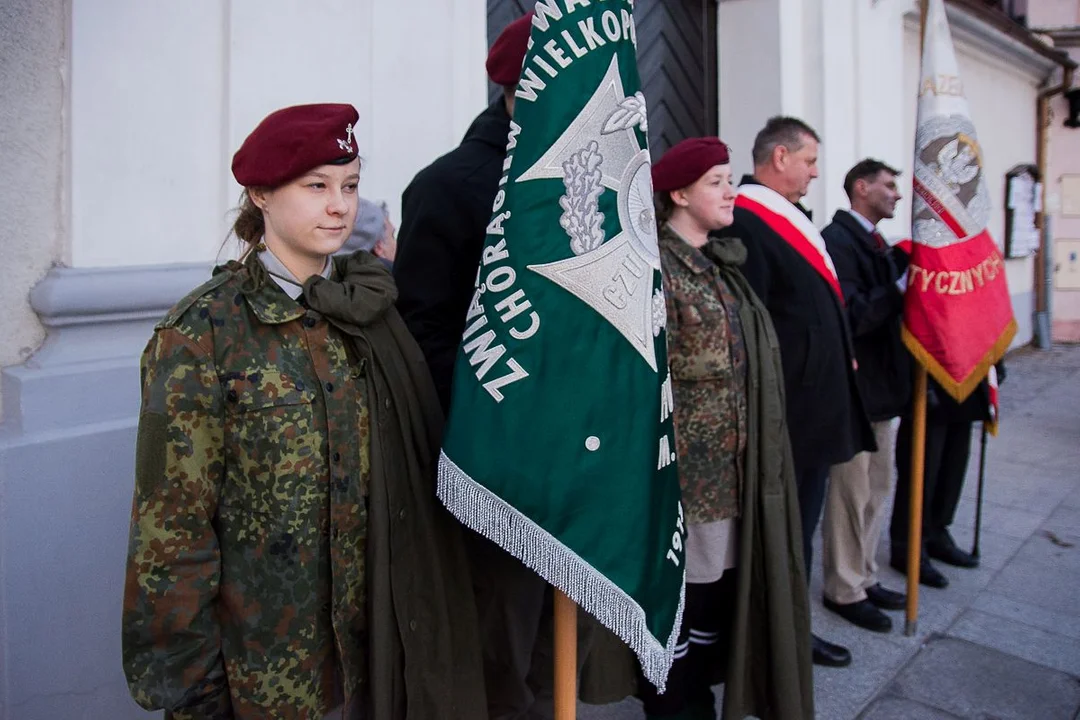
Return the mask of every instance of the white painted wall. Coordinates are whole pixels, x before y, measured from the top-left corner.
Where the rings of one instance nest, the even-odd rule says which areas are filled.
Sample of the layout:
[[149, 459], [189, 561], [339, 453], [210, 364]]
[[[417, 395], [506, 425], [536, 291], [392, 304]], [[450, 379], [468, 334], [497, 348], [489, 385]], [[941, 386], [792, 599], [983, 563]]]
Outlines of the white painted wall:
[[[1068, 103], [1062, 96], [1051, 100], [1050, 137], [1050, 149], [1048, 154], [1047, 183], [1047, 209], [1052, 215], [1052, 230], [1056, 245], [1053, 261], [1057, 270], [1067, 269], [1075, 272], [1078, 263], [1071, 258], [1075, 240], [1080, 242], [1080, 216], [1067, 216], [1062, 213], [1062, 175], [1080, 175], [1080, 128], [1066, 128], [1062, 122], [1068, 115]], [[1080, 342], [1080, 290], [1056, 287], [1053, 293], [1052, 310], [1056, 339]], [[1080, 63], [1080, 48], [1070, 48], [1070, 56]]]
[[[856, 2], [858, 32], [856, 36], [858, 63], [856, 70], [856, 87], [860, 101], [856, 103], [857, 120], [855, 127], [857, 158], [875, 157], [900, 169], [910, 169], [913, 152], [905, 134], [908, 129], [907, 120], [912, 116], [909, 101], [915, 95], [915, 87], [907, 85], [904, 73], [904, 41], [902, 17], [913, 5], [912, 0], [880, 0], [876, 3]], [[884, 232], [898, 236], [910, 233], [894, 224], [883, 226]], [[846, 206], [846, 195], [840, 202]]]
[[232, 154], [259, 120], [278, 107], [306, 102], [350, 102], [360, 110], [359, 141], [365, 164], [360, 190], [365, 196], [387, 201], [396, 220], [402, 191], [416, 171], [455, 145], [470, 122], [486, 105], [486, 4], [481, 0], [428, 0], [406, 3], [395, 0], [230, 0], [218, 3], [147, 3], [142, 0], [72, 0], [72, 178], [71, 257], [75, 267], [124, 266], [214, 260], [226, 236], [230, 211], [240, 192], [229, 171]]
[[[837, 208], [849, 206], [842, 185], [847, 170], [862, 157], [875, 157], [904, 170], [908, 185], [913, 154], [919, 57], [917, 3], [912, 0], [812, 0], [794, 4], [787, 0], [724, 0], [719, 5], [721, 135], [733, 148], [736, 173], [748, 172], [752, 140], [767, 118], [780, 112], [801, 117], [821, 134], [820, 176], [804, 201], [820, 227], [827, 223]], [[1036, 97], [1050, 67], [1031, 53], [1000, 44], [994, 30], [967, 22], [964, 29], [953, 27], [960, 69], [984, 151], [984, 168], [989, 180], [991, 197], [1000, 205], [991, 218], [990, 231], [1001, 242], [1004, 229], [1004, 175], [1013, 165], [1036, 161]], [[1033, 292], [1033, 263], [1031, 258], [1007, 261], [1007, 273], [1013, 298]], [[896, 238], [910, 236], [910, 197], [904, 197], [896, 218], [881, 225], [886, 235]], [[1023, 318], [1017, 344], [1030, 342], [1030, 318]]]
[[72, 260], [75, 267], [134, 265], [206, 259], [222, 239], [219, 171], [224, 154], [221, 115], [224, 80], [221, 72], [225, 54], [223, 3], [148, 3], [137, 0], [73, 0], [72, 71]]
[[870, 155], [903, 167], [907, 158], [900, 138], [903, 131], [903, 35], [900, 17], [912, 7], [912, 0], [880, 0], [874, 4], [860, 0], [721, 0], [719, 5], [720, 89], [720, 134], [733, 149], [733, 170], [740, 175], [751, 170], [750, 152], [754, 138], [768, 117], [781, 113], [800, 117], [814, 127], [823, 138], [819, 165], [822, 174], [804, 201], [819, 225], [825, 225], [836, 208], [848, 205], [842, 188], [843, 176], [858, 159]]
[[21, 363], [44, 339], [44, 331], [26, 300], [30, 288], [43, 277], [52, 263], [63, 259], [62, 238], [65, 217], [63, 115], [65, 92], [67, 6], [64, 0], [5, 0], [0, 6], [0, 159], [4, 180], [0, 185], [0, 256], [5, 264], [0, 289], [0, 367]]
[[778, 30], [782, 23], [781, 11], [784, 0], [721, 0], [718, 7], [719, 122], [720, 136], [731, 148], [732, 169], [736, 178], [753, 171], [751, 156], [753, 139], [767, 118], [783, 112], [781, 60], [783, 51]]
[[[1051, 305], [1054, 341], [1080, 342], [1080, 290], [1057, 287], [1063, 271], [1075, 271], [1080, 263], [1070, 257], [1075, 250], [1075, 242], [1080, 241], [1080, 216], [1067, 216], [1062, 214], [1062, 176], [1080, 174], [1080, 129], [1064, 127], [1063, 121], [1068, 114], [1068, 103], [1062, 96], [1051, 99], [1050, 144], [1047, 160], [1047, 211], [1052, 217], [1052, 231], [1055, 242], [1053, 262], [1057, 272]], [[1032, 25], [1040, 27], [1057, 27], [1080, 24], [1080, 0], [1041, 0], [1029, 6], [1029, 18]], [[1080, 47], [1066, 48], [1074, 61], [1080, 62]], [[1079, 78], [1074, 80], [1074, 86], [1080, 84]]]
[[[905, 98], [909, 91], [902, 83], [903, 61], [900, 17], [911, 7], [911, 0], [880, 0], [872, 3], [859, 0], [826, 0], [821, 7], [821, 20], [813, 37], [820, 50], [820, 63], [804, 68], [809, 121], [818, 128], [823, 140], [819, 162], [821, 175], [804, 202], [814, 210], [818, 226], [828, 223], [836, 209], [849, 206], [843, 187], [843, 180], [848, 170], [862, 158], [874, 157], [901, 169], [911, 163], [902, 143]], [[888, 234], [891, 227], [886, 223], [882, 229]], [[817, 109], [819, 119], [812, 116], [813, 109]]]
[[819, 19], [821, 0], [720, 0], [718, 7], [719, 120], [721, 137], [732, 149], [732, 168], [737, 178], [753, 171], [751, 152], [754, 138], [768, 118], [780, 114], [802, 116], [807, 102], [804, 78], [807, 74], [808, 52], [820, 52], [820, 41], [815, 46], [803, 21]]
[[822, 50], [820, 64], [820, 92], [815, 94], [815, 106], [820, 114], [820, 121], [814, 122], [824, 141], [820, 146], [819, 167], [822, 176], [813, 186], [814, 191], [805, 201], [815, 207], [815, 218], [820, 227], [828, 222], [835, 208], [847, 205], [847, 200], [842, 185], [843, 174], [859, 160], [858, 110], [860, 94], [858, 84], [859, 71], [866, 69], [861, 66], [858, 42], [858, 6], [864, 4], [856, 0], [831, 0], [823, 5], [822, 22], [817, 34]]

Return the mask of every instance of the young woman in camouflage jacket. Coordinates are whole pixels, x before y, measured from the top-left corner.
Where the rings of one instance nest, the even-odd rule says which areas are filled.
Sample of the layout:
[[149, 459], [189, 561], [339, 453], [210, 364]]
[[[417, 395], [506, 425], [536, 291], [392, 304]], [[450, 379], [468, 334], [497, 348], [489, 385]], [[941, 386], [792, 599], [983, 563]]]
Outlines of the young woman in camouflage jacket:
[[212, 279], [183, 299], [156, 328], [142, 361], [142, 397], [123, 619], [123, 665], [136, 702], [176, 720], [321, 720], [328, 718], [475, 720], [486, 716], [470, 583], [457, 525], [434, 497], [434, 471], [441, 433], [439, 404], [423, 357], [394, 309], [396, 290], [385, 267], [365, 252], [331, 259], [350, 236], [357, 208], [356, 110], [347, 104], [290, 107], [267, 116], [233, 157], [233, 174], [245, 189], [234, 231], [248, 247], [243, 260], [217, 268]]
[[809, 613], [801, 556], [801, 539], [791, 453], [783, 411], [783, 388], [778, 344], [768, 314], [739, 271], [747, 252], [739, 239], [709, 236], [732, 223], [735, 198], [727, 147], [717, 138], [691, 138], [671, 148], [653, 169], [661, 262], [668, 313], [669, 362], [673, 383], [678, 466], [688, 524], [685, 615], [666, 694], [660, 695], [644, 680], [639, 690], [649, 719], [713, 720], [716, 716], [712, 685], [725, 682], [724, 717], [733, 720], [753, 715], [766, 720], [813, 719]]

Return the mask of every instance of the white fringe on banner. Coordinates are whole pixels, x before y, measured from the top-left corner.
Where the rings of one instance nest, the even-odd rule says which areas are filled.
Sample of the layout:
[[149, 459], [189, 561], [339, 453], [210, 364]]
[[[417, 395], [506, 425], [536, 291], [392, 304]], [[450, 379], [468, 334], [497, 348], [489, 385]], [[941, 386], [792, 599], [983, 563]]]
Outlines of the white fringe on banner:
[[636, 653], [646, 678], [662, 693], [673, 661], [685, 606], [685, 582], [671, 634], [664, 645], [648, 629], [644, 611], [637, 602], [582, 558], [508, 503], [471, 478], [445, 454], [441, 453], [439, 464], [437, 494], [446, 507], [467, 527], [481, 534], [504, 549], [549, 583], [562, 591], [576, 604], [612, 631]]

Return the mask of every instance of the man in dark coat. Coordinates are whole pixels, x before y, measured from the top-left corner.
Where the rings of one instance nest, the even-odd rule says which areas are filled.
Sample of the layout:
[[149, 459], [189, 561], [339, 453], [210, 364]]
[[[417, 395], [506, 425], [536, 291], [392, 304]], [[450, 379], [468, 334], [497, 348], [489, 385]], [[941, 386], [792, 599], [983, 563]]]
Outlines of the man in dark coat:
[[[958, 403], [931, 378], [928, 383], [927, 418], [924, 463], [923, 546], [920, 565], [920, 584], [942, 589], [948, 585], [948, 578], [930, 563], [931, 558], [956, 567], [973, 568], [978, 566], [978, 558], [960, 549], [947, 529], [953, 522], [961, 494], [969, 460], [972, 430], [974, 422], [988, 422], [991, 418], [990, 388], [987, 380], [983, 381], [964, 402]], [[902, 418], [896, 444], [897, 487], [890, 527], [891, 552], [890, 565], [906, 575], [909, 526], [912, 420], [908, 411]], [[1005, 368], [1002, 362], [993, 370], [1000, 382], [1004, 379]]]
[[473, 294], [475, 281], [499, 180], [502, 176], [514, 97], [511, 87], [475, 119], [459, 146], [419, 172], [402, 195], [402, 222], [398, 235], [398, 249], [393, 271], [400, 293], [397, 307], [427, 358], [444, 412], [449, 410], [454, 365], [464, 329], [467, 309]]
[[[398, 309], [427, 359], [444, 412], [449, 412], [455, 362], [499, 183], [502, 176], [517, 84], [526, 51], [532, 16], [530, 12], [507, 27], [491, 47], [486, 65], [490, 80], [504, 88], [501, 96], [476, 118], [458, 147], [419, 172], [402, 195], [402, 220], [393, 272], [399, 288]], [[466, 548], [470, 558], [479, 619], [488, 710], [491, 720], [550, 718], [552, 711], [552, 600], [549, 586], [522, 563], [480, 535], [467, 531]], [[583, 700], [614, 701], [634, 691], [624, 672], [583, 683]], [[585, 660], [596, 624], [586, 613], [579, 613], [579, 664]]]
[[910, 401], [912, 368], [909, 355], [901, 340], [904, 280], [909, 257], [901, 251], [890, 247], [876, 227], [881, 220], [893, 217], [900, 196], [896, 181], [899, 171], [878, 160], [866, 159], [856, 164], [845, 177], [844, 186], [852, 210], [838, 210], [822, 234], [842, 287], [858, 366], [856, 381], [879, 448], [874, 452], [859, 452], [850, 460], [832, 467], [822, 529], [825, 607], [860, 627], [877, 632], [890, 632], [893, 622], [881, 609], [898, 610], [905, 608], [906, 595], [883, 588], [877, 579], [876, 553], [884, 519], [884, 507], [893, 486], [894, 458], [894, 419], [902, 414]]
[[[830, 466], [850, 460], [857, 452], [875, 449], [873, 435], [855, 385], [855, 362], [836, 273], [820, 235], [799, 202], [818, 173], [816, 165], [819, 138], [811, 127], [796, 118], [775, 117], [758, 133], [753, 146], [754, 175], [743, 178], [732, 224], [721, 234], [743, 239], [749, 253], [742, 273], [769, 311], [779, 340], [785, 385], [787, 419], [798, 487], [807, 579], [812, 570], [812, 537], [821, 514]], [[813, 636], [813, 661], [818, 664], [844, 666], [852, 662], [849, 650]]]

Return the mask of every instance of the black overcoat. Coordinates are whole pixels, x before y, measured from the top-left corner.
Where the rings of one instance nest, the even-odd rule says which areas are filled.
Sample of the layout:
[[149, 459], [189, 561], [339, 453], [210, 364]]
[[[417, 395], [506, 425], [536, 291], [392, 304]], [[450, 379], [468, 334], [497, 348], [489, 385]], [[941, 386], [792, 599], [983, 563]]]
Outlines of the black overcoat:
[[837, 210], [831, 223], [821, 231], [836, 268], [846, 303], [846, 310], [858, 364], [857, 385], [869, 418], [874, 422], [885, 421], [901, 415], [909, 403], [912, 389], [912, 359], [901, 338], [901, 327], [903, 312], [903, 295], [895, 283], [906, 269], [909, 261], [908, 256], [897, 248], [878, 248], [874, 238], [854, 215], [844, 210]]
[[444, 413], [448, 411], [455, 359], [464, 330], [466, 313], [473, 294], [476, 275], [506, 154], [510, 117], [501, 97], [475, 119], [459, 146], [419, 172], [402, 195], [402, 220], [393, 272], [399, 291], [397, 307], [428, 362]]
[[[828, 282], [786, 241], [755, 214], [738, 206], [734, 212], [734, 223], [720, 232], [721, 236], [741, 237], [747, 249], [747, 259], [741, 270], [751, 287], [769, 311], [780, 343], [786, 398], [787, 424], [797, 473], [845, 462], [862, 450], [876, 450], [872, 431], [856, 385], [854, 351], [842, 303]], [[751, 177], [744, 177], [742, 183], [761, 184]]]

